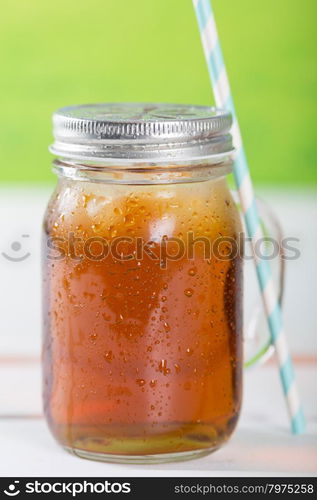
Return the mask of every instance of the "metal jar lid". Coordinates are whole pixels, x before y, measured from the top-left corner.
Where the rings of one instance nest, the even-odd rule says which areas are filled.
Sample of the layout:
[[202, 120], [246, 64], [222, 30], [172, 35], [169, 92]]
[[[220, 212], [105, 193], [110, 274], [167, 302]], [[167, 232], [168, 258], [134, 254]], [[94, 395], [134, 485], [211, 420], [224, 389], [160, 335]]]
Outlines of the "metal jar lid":
[[53, 132], [55, 140], [49, 151], [62, 158], [92, 161], [117, 160], [124, 161], [161, 162], [201, 160], [217, 155], [233, 152], [232, 138], [229, 132], [232, 122], [231, 116], [229, 112], [211, 107], [173, 104], [143, 103], [102, 103], [65, 107], [58, 110], [53, 114]]

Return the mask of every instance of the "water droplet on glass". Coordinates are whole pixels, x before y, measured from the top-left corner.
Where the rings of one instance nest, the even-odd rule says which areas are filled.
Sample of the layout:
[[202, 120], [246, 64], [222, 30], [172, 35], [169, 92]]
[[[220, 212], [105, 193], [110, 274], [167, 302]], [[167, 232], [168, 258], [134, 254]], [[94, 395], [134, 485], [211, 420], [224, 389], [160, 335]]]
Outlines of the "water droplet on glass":
[[170, 331], [170, 327], [168, 323], [166, 322], [164, 322], [164, 328], [166, 332], [169, 332]]
[[176, 363], [175, 362], [174, 366], [176, 373], [179, 373], [180, 371], [180, 366]]
[[113, 360], [113, 354], [111, 350], [109, 351], [107, 351], [104, 355], [104, 357], [105, 361], [110, 362]]
[[143, 387], [145, 384], [145, 380], [143, 379], [136, 379], [136, 383], [141, 387]]
[[170, 373], [170, 369], [168, 368], [167, 367], [167, 361], [164, 359], [162, 359], [159, 364], [159, 371], [163, 373], [164, 375], [168, 375]]
[[127, 225], [133, 225], [135, 221], [134, 222], [134, 217], [130, 214], [126, 214], [128, 215], [124, 216], [124, 223]]

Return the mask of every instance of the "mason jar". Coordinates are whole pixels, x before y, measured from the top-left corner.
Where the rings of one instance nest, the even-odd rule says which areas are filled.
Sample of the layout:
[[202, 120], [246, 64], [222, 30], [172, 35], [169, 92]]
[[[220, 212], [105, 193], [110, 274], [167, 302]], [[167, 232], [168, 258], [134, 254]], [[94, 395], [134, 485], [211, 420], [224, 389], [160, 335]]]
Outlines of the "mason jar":
[[43, 238], [44, 321], [43, 360], [44, 409], [48, 424], [55, 438], [67, 450], [81, 457], [114, 462], [148, 463], [189, 459], [211, 453], [227, 441], [236, 426], [241, 406], [242, 380], [242, 230], [239, 214], [228, 187], [226, 176], [231, 171], [233, 148], [230, 132], [231, 116], [225, 111], [211, 107], [165, 104], [129, 104], [86, 105], [62, 108], [53, 115], [54, 143], [50, 149], [55, 156], [53, 164], [58, 181], [45, 215]]

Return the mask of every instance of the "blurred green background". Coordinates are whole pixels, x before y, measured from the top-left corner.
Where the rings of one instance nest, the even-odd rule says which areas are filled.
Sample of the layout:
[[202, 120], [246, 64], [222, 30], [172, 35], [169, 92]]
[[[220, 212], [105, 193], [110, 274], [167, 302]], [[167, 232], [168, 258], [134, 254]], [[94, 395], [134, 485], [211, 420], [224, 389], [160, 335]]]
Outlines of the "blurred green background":
[[[1, 158], [0, 181], [43, 181], [54, 180], [50, 170], [50, 156], [46, 148], [51, 142], [51, 112], [64, 105], [102, 101], [158, 101], [203, 104], [213, 103], [213, 99], [202, 51], [191, 0], [3, 0], [1, 11], [0, 45], [1, 59]], [[317, 0], [214, 0], [213, 4], [246, 147], [254, 179], [257, 183], [280, 184], [317, 184], [317, 171], [315, 159], [315, 147], [317, 71], [315, 61], [317, 41]]]

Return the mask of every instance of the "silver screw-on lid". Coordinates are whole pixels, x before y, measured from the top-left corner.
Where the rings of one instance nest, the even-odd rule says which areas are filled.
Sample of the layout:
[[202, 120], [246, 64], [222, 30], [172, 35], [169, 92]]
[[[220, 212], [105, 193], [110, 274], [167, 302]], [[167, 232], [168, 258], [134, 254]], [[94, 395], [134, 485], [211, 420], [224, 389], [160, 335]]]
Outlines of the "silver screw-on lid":
[[229, 112], [211, 107], [173, 104], [141, 103], [102, 103], [65, 107], [58, 110], [53, 114], [53, 132], [55, 140], [49, 151], [62, 158], [95, 161], [109, 159], [128, 161], [145, 161], [160, 162], [197, 160], [209, 158], [214, 155], [229, 153], [233, 150], [232, 138], [229, 132], [232, 122], [231, 116]]

